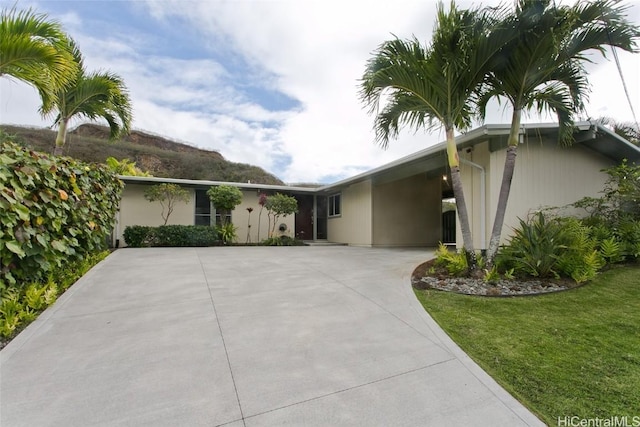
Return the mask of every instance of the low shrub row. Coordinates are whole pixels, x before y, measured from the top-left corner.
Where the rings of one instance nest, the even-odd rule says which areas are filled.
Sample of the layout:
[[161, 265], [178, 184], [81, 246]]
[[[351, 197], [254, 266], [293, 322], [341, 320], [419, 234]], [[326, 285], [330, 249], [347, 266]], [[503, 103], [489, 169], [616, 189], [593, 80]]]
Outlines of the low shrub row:
[[210, 226], [180, 225], [165, 225], [156, 227], [135, 225], [126, 227], [123, 234], [126, 244], [131, 247], [193, 247], [216, 246], [222, 244], [217, 228]]

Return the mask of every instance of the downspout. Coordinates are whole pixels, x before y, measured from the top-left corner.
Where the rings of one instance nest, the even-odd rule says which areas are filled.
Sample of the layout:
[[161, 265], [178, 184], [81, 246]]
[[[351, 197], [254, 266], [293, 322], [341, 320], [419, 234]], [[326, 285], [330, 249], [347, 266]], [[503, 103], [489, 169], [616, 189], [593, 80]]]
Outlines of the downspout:
[[313, 196], [313, 213], [312, 217], [313, 233], [312, 238], [314, 242], [317, 241], [317, 196], [315, 193]]
[[485, 195], [486, 193], [485, 188], [486, 184], [485, 175], [486, 173], [485, 168], [478, 164], [463, 158], [460, 158], [460, 162], [471, 166], [479, 170], [481, 182], [480, 183], [480, 194], [481, 202], [480, 200], [481, 219], [480, 227], [481, 239], [481, 250], [486, 250], [486, 199]]

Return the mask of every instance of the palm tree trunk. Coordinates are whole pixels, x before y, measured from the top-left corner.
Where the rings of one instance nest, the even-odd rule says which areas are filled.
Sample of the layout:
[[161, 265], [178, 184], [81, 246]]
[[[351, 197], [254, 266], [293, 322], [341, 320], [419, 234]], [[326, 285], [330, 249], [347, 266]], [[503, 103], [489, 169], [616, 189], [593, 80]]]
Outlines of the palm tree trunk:
[[471, 269], [475, 269], [475, 252], [472, 235], [469, 223], [468, 212], [465, 201], [463, 187], [460, 175], [459, 161], [459, 157], [455, 141], [453, 128], [446, 129], [448, 162], [450, 167], [451, 173], [453, 191], [456, 202], [456, 208], [458, 216], [463, 239], [463, 246], [468, 255]]
[[66, 139], [68, 120], [64, 118], [60, 120], [58, 132], [56, 137], [55, 146], [53, 154], [57, 156], [63, 156], [63, 149]]
[[521, 109], [514, 109], [507, 150], [506, 155], [502, 181], [497, 205], [495, 217], [487, 253], [487, 265], [491, 267], [499, 247], [504, 220], [513, 176], [514, 172], [519, 141], [519, 132], [521, 117]]

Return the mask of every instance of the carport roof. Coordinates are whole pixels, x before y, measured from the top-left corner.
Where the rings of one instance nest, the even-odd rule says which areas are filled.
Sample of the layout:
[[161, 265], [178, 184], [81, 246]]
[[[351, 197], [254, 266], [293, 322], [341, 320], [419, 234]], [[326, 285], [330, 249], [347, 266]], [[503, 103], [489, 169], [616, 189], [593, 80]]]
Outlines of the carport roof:
[[[349, 185], [369, 179], [396, 179], [422, 172], [443, 171], [446, 165], [446, 140], [430, 147], [363, 173], [317, 189], [317, 191], [327, 193]], [[574, 123], [577, 131], [574, 141], [614, 161], [619, 162], [626, 158], [634, 163], [640, 161], [640, 147], [634, 145], [599, 123], [588, 121]], [[456, 137], [456, 144], [459, 150], [469, 147], [489, 140], [494, 150], [506, 147], [510, 128], [510, 124], [486, 124]], [[558, 123], [539, 123], [537, 124], [522, 124], [520, 133], [526, 137], [534, 137], [547, 136], [551, 138], [556, 138], [558, 133]]]
[[[225, 185], [235, 186], [244, 189], [287, 192], [301, 194], [330, 193], [346, 186], [370, 179], [381, 181], [398, 179], [422, 172], [440, 173], [446, 169], [446, 141], [445, 141], [358, 175], [322, 187], [308, 187], [246, 183], [152, 177], [119, 176], [120, 179], [128, 183], [138, 183], [148, 185], [163, 183], [173, 183], [192, 188]], [[576, 123], [576, 142], [616, 162], [620, 162], [625, 158], [632, 162], [640, 162], [640, 147], [634, 145], [597, 122], [586, 121]], [[469, 147], [488, 140], [494, 150], [505, 147], [510, 130], [510, 124], [486, 124], [456, 137], [456, 144], [459, 150]], [[526, 137], [535, 137], [546, 136], [552, 138], [557, 137], [558, 127], [557, 123], [540, 123], [536, 124], [522, 124], [520, 133]]]

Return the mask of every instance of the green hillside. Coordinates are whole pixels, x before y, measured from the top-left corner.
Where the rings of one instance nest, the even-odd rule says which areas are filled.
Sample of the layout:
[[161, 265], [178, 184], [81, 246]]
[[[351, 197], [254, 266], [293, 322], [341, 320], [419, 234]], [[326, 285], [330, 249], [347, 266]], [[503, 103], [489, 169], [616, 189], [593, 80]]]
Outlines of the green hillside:
[[[138, 167], [154, 176], [187, 179], [239, 182], [248, 182], [266, 184], [284, 184], [280, 179], [258, 167], [247, 164], [228, 162], [219, 152], [205, 150], [140, 131], [133, 131], [121, 140], [114, 142], [108, 142], [108, 128], [91, 124], [83, 124], [68, 134], [64, 154], [83, 161], [104, 163], [107, 157], [113, 157], [119, 160], [128, 159], [135, 162]], [[34, 150], [52, 153], [56, 132], [45, 128], [34, 128], [5, 125], [0, 125], [1, 129], [7, 134], [16, 136], [17, 142]]]

